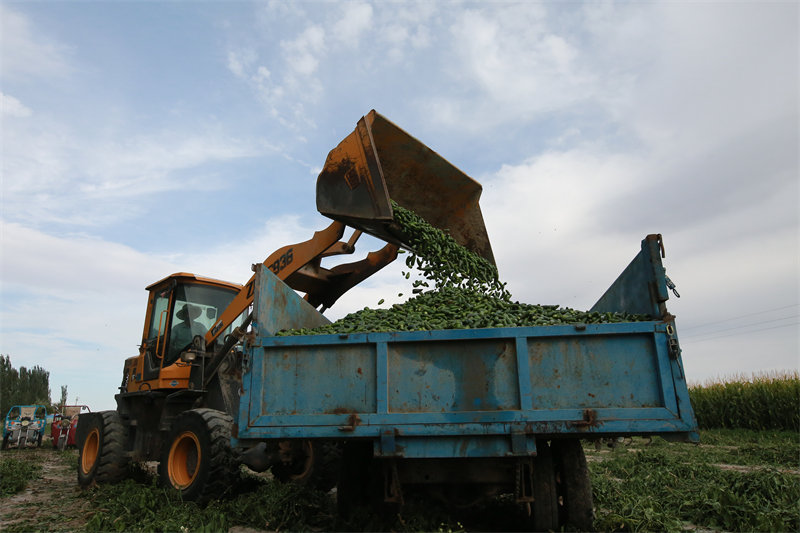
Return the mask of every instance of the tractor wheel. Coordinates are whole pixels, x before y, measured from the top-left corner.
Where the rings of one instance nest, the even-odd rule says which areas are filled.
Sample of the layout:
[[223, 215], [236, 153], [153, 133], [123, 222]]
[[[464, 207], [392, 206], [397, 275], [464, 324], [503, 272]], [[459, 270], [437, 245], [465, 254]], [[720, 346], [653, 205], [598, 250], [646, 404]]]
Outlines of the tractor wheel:
[[217, 410], [204, 408], [187, 411], [177, 417], [167, 440], [163, 446], [161, 459], [158, 470], [162, 486], [178, 490], [184, 500], [202, 503], [220, 496], [230, 487], [235, 465], [230, 443], [233, 420], [229, 415]]
[[561, 507], [560, 511], [561, 524], [571, 529], [577, 529], [581, 531], [593, 531], [593, 504], [591, 483], [585, 455], [579, 439], [553, 440], [553, 449], [557, 478], [557, 489]]
[[42, 444], [43, 434], [44, 433], [40, 433], [38, 436], [37, 443], [37, 447], [41, 447]]
[[3, 438], [2, 443], [2, 449], [4, 450], [7, 448], [9, 440], [10, 434], [6, 434]]
[[128, 462], [128, 458], [125, 453], [125, 440], [126, 430], [120, 419], [119, 414], [115, 411], [104, 411], [95, 413], [87, 419], [88, 424], [85, 440], [79, 448], [78, 467], [78, 483], [83, 489], [99, 483], [112, 483], [120, 481], [126, 474]]
[[26, 447], [27, 443], [27, 435], [23, 434], [24, 435], [21, 435], [18, 441], [18, 446], [17, 444], [18, 449], [23, 449]]

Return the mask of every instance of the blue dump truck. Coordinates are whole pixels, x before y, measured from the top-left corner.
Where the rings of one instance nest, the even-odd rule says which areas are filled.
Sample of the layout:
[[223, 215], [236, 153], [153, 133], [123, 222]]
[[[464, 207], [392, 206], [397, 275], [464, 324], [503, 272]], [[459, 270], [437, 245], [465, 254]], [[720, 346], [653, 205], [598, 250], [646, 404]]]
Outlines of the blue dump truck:
[[[329, 322], [322, 313], [345, 292], [396, 259], [399, 247], [410, 248], [408, 237], [393, 219], [393, 202], [416, 213], [488, 262], [494, 260], [479, 207], [480, 185], [374, 110], [331, 152], [317, 181], [317, 209], [335, 221], [308, 241], [279, 248], [258, 266], [249, 282], [239, 285], [181, 272], [150, 285], [140, 354], [125, 361], [116, 410], [82, 414], [78, 426], [78, 482], [83, 487], [122, 480], [129, 461], [159, 461], [159, 480], [188, 500], [207, 501], [225, 492], [240, 464], [287, 481], [314, 483], [327, 490], [335, 485], [339, 510], [345, 517], [361, 505], [401, 505], [410, 494], [426, 494], [460, 507], [502, 494], [519, 503], [521, 527], [536, 530], [568, 528], [592, 529], [592, 491], [581, 440], [641, 435], [696, 442], [697, 427], [688, 394], [675, 322], [665, 306], [672, 286], [662, 263], [664, 248], [661, 235], [646, 235], [632, 261], [593, 306], [592, 312], [645, 314], [650, 320], [636, 322], [324, 335], [281, 336], [280, 331], [317, 327]], [[323, 267], [323, 258], [353, 253], [362, 231], [387, 243], [359, 261]], [[355, 229], [348, 240], [341, 239], [346, 227]]]
[[529, 505], [532, 530], [557, 529], [565, 524], [590, 530], [592, 513], [591, 489], [580, 440], [640, 435], [697, 441], [697, 426], [689, 399], [674, 320], [666, 309], [669, 281], [661, 260], [664, 248], [660, 234], [644, 238], [639, 253], [599, 300], [591, 311], [647, 314], [653, 320], [641, 322], [331, 335], [274, 336], [282, 329], [318, 322], [317, 312], [264, 267], [258, 267], [252, 336], [244, 344], [244, 370], [234, 446], [246, 448], [256, 442], [271, 440], [345, 441], [343, 467], [338, 489], [340, 511], [377, 500], [402, 503], [404, 487], [424, 486], [466, 503], [500, 493], [512, 493], [518, 502]]

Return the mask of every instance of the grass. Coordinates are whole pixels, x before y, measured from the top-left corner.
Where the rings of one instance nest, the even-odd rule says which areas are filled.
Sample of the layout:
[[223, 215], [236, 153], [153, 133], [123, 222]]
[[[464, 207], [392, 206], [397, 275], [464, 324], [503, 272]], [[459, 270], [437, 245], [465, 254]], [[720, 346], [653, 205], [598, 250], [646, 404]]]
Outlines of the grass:
[[800, 527], [800, 436], [791, 432], [774, 432], [766, 435], [749, 430], [725, 431], [705, 431], [700, 438], [709, 442], [702, 445], [667, 443], [657, 438], [649, 447], [637, 440], [630, 446], [621, 446], [609, 451], [598, 452], [587, 449], [597, 512], [595, 528], [604, 531], [677, 531], [695, 528], [730, 531], [797, 531]]
[[20, 458], [11, 456], [15, 453], [26, 453], [27, 450], [10, 450], [4, 451], [0, 458], [0, 497], [6, 497], [20, 492], [25, 489], [29, 481], [37, 479], [41, 472], [42, 468], [40, 461]]
[[[596, 509], [595, 529], [601, 531], [676, 531], [698, 529], [717, 531], [795, 531], [800, 529], [800, 435], [793, 432], [738, 430], [709, 430], [701, 433], [702, 444], [670, 443], [657, 438], [648, 445], [644, 439], [634, 439], [630, 444], [597, 450], [589, 444], [585, 448], [589, 462]], [[477, 510], [452, 512], [429, 501], [411, 502], [398, 514], [378, 515], [366, 510], [348, 523], [337, 522], [334, 497], [308, 488], [245, 477], [228, 497], [203, 507], [180, 501], [174, 492], [162, 489], [151, 479], [142, 476], [139, 481], [129, 480], [117, 485], [100, 487], [84, 494], [96, 511], [87, 524], [87, 531], [225, 531], [234, 526], [276, 531], [342, 530], [355, 531], [440, 531], [514, 529], [514, 505], [510, 498], [493, 501]]]
[[[602, 531], [797, 531], [800, 527], [800, 434], [794, 432], [739, 430], [702, 430], [700, 444], [672, 443], [656, 438], [651, 443], [639, 438], [613, 448], [585, 445], [594, 491], [596, 511], [595, 529]], [[512, 530], [517, 527], [513, 497], [499, 498], [476, 509], [454, 511], [429, 500], [411, 500], [399, 512], [379, 514], [364, 509], [347, 522], [337, 520], [334, 495], [245, 474], [226, 497], [204, 507], [181, 501], [175, 492], [162, 489], [150, 475], [134, 469], [131, 478], [119, 484], [102, 486], [86, 491], [75, 490], [76, 451], [58, 452], [45, 447], [25, 453], [3, 452], [0, 456], [0, 480], [4, 485], [16, 479], [22, 483], [41, 477], [41, 464], [54, 453], [67, 472], [59, 494], [44, 494], [50, 510], [76, 509], [69, 530], [106, 531], [226, 531], [235, 526], [272, 531], [411, 531]], [[37, 519], [2, 527], [4, 531], [47, 531], [57, 518], [37, 515]]]

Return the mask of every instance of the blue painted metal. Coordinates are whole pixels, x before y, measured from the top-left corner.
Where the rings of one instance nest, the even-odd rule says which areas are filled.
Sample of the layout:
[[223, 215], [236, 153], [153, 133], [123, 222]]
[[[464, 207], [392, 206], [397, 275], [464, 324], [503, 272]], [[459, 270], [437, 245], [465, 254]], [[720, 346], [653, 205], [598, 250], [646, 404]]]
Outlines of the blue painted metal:
[[255, 264], [256, 280], [254, 287], [253, 314], [258, 325], [258, 331], [263, 335], [273, 335], [279, 331], [285, 329], [311, 328], [331, 323], [328, 319], [302, 298], [292, 289], [276, 276], [263, 264]]
[[600, 301], [598, 310], [640, 312], [646, 308], [654, 320], [643, 322], [533, 327], [279, 337], [256, 326], [260, 334], [246, 343], [248, 365], [244, 374], [236, 441], [287, 438], [372, 438], [378, 456], [427, 457], [492, 457], [536, 454], [536, 437], [598, 437], [628, 435], [662, 435], [696, 441], [697, 426], [689, 400], [672, 317], [666, 313], [664, 302], [668, 298], [659, 253], [661, 240], [648, 237], [642, 243], [642, 250]]

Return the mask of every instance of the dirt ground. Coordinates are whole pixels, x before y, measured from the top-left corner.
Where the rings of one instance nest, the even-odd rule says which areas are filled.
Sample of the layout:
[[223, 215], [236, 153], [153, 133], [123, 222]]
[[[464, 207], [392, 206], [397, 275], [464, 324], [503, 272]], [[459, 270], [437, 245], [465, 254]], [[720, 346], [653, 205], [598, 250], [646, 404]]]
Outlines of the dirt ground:
[[30, 482], [22, 492], [8, 497], [0, 498], [0, 531], [31, 531], [35, 530], [56, 531], [71, 531], [83, 529], [90, 514], [88, 499], [81, 497], [81, 490], [77, 484], [75, 465], [77, 458], [77, 450], [56, 451], [49, 441], [45, 441], [40, 448], [18, 449], [8, 449], [1, 452], [5, 456], [37, 462], [42, 466], [40, 478]]

